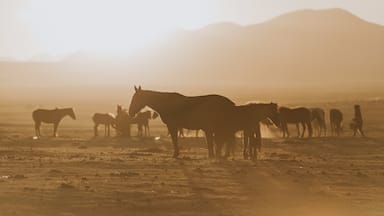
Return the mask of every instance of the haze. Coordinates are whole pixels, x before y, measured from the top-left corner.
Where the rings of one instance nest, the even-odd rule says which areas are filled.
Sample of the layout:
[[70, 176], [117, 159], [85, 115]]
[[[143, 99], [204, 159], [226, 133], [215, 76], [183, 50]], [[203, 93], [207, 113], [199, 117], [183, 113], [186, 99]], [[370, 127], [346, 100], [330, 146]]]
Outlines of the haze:
[[205, 0], [183, 1], [173, 0], [153, 1], [149, 0], [139, 1], [98, 1], [84, 0], [80, 1], [72, 0], [65, 1], [49, 0], [2, 0], [0, 4], [0, 58], [16, 60], [52, 60], [83, 50], [106, 53], [133, 53], [139, 49], [146, 47], [155, 41], [165, 37], [171, 32], [178, 28], [189, 29], [198, 29], [208, 24], [220, 22], [231, 22], [243, 25], [249, 25], [265, 21], [283, 13], [303, 9], [342, 8], [368, 21], [383, 24], [384, 20], [384, 3], [379, 0], [362, 1], [358, 0], [311, 0], [276, 1], [258, 0]]

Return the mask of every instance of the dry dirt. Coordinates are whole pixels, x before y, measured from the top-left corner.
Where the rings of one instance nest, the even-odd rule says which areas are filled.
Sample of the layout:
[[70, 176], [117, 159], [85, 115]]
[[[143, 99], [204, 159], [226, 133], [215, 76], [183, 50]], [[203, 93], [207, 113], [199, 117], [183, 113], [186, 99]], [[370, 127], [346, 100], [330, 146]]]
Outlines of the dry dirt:
[[[91, 108], [77, 110], [78, 120], [64, 119], [59, 129], [60, 138], [48, 137], [52, 131], [51, 125], [43, 125], [42, 133], [48, 135], [34, 141], [31, 115], [34, 106], [0, 106], [0, 216], [15, 215], [93, 215], [241, 215], [333, 216], [362, 215], [373, 216], [384, 215], [384, 152], [383, 103], [370, 102], [361, 105], [365, 116], [367, 138], [353, 137], [347, 127], [342, 137], [324, 137], [308, 139], [269, 137], [264, 139], [263, 148], [258, 161], [253, 162], [242, 159], [240, 141], [235, 157], [222, 161], [208, 159], [204, 138], [189, 137], [181, 139], [181, 158], [172, 159], [172, 145], [163, 126], [156, 120], [152, 125], [152, 137], [144, 138], [92, 137], [92, 124], [90, 117], [94, 113]], [[341, 104], [323, 104], [323, 107], [340, 107], [346, 110], [352, 110], [352, 102]], [[345, 120], [352, 119], [351, 111], [346, 111]], [[268, 135], [275, 134], [272, 130], [263, 132]], [[295, 135], [294, 126], [291, 133]]]

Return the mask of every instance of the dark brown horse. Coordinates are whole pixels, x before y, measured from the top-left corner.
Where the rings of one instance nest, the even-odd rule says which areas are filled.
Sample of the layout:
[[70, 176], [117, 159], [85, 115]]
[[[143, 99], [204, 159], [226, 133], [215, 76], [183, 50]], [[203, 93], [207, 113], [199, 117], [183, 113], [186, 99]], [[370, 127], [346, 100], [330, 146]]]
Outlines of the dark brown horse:
[[[221, 125], [224, 118], [225, 120], [227, 111], [235, 106], [234, 102], [225, 97], [218, 95], [209, 95], [189, 97], [178, 93], [160, 92], [146, 90], [142, 90], [141, 87], [137, 88], [135, 86], [135, 93], [132, 98], [129, 110], [129, 115], [134, 116], [142, 109], [147, 106], [151, 108], [157, 112], [162, 120], [166, 125], [171, 136], [174, 148], [174, 157], [178, 157], [179, 153], [178, 140], [178, 129], [183, 128], [195, 130], [201, 129], [205, 132], [208, 146], [209, 157], [214, 157], [213, 144], [213, 137], [215, 133], [215, 138], [219, 137], [218, 142], [225, 136], [216, 132]], [[219, 152], [220, 148], [216, 148], [216, 156]]]
[[[242, 106], [246, 107], [245, 112], [241, 114], [246, 117], [244, 121], [245, 122], [250, 120], [250, 124], [256, 124], [254, 125], [249, 125], [245, 124], [245, 126], [249, 126], [249, 128], [244, 128], [244, 136], [243, 141], [244, 145], [243, 154], [244, 159], [248, 158], [249, 155], [253, 161], [257, 158], [257, 148], [260, 152], [261, 148], [261, 139], [260, 122], [267, 120], [265, 119], [270, 119], [274, 125], [278, 126], [280, 124], [279, 120], [278, 109], [278, 105], [275, 103], [259, 103], [257, 104], [253, 103]], [[246, 150], [249, 148], [249, 151]]]
[[286, 107], [280, 107], [279, 110], [280, 118], [280, 122], [281, 128], [283, 132], [283, 136], [284, 138], [287, 134], [287, 137], [289, 137], [288, 125], [289, 123], [296, 124], [298, 132], [298, 136], [300, 137], [300, 133], [299, 124], [301, 123], [303, 130], [301, 137], [304, 137], [304, 135], [307, 125], [308, 131], [308, 137], [312, 137], [311, 113], [309, 109], [302, 107], [295, 108], [291, 109]]
[[330, 117], [331, 133], [332, 135], [337, 134], [335, 135], [340, 136], [342, 129], [343, 115], [341, 111], [337, 109], [331, 109], [330, 112]]
[[35, 133], [37, 137], [41, 137], [40, 128], [42, 122], [46, 123], [50, 123], [53, 124], [54, 128], [53, 132], [53, 136], [57, 136], [57, 132], [58, 126], [60, 122], [64, 117], [68, 115], [69, 116], [73, 119], [75, 120], [76, 119], [75, 114], [72, 108], [65, 108], [61, 109], [57, 108], [52, 110], [42, 109], [38, 109], [34, 111], [33, 110], [32, 116], [35, 123]]
[[321, 136], [322, 132], [324, 132], [324, 136], [326, 136], [326, 129], [325, 114], [324, 110], [320, 108], [310, 108], [311, 114], [312, 122], [317, 124], [317, 130], [318, 136]]
[[105, 131], [104, 136], [110, 136], [110, 128], [111, 126], [115, 128], [116, 126], [116, 118], [114, 114], [110, 113], [95, 113], [92, 118], [93, 121], [95, 125], [94, 126], [94, 135], [97, 136], [98, 136], [98, 127], [100, 124], [104, 124], [105, 128], [104, 127]]

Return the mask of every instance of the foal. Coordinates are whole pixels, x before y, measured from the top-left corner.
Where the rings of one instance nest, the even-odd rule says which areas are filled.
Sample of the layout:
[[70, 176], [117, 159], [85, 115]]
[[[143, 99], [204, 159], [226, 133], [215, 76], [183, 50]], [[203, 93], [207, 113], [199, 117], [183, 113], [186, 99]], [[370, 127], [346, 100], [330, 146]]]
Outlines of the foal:
[[55, 137], [57, 136], [57, 132], [58, 126], [60, 122], [64, 117], [68, 115], [69, 116], [73, 119], [75, 120], [76, 119], [75, 114], [73, 110], [73, 108], [65, 108], [61, 109], [57, 108], [52, 110], [42, 109], [38, 109], [34, 111], [33, 110], [32, 116], [35, 123], [35, 133], [37, 137], [41, 137], [40, 128], [42, 122], [47, 123], [53, 123], [54, 126], [53, 135]]

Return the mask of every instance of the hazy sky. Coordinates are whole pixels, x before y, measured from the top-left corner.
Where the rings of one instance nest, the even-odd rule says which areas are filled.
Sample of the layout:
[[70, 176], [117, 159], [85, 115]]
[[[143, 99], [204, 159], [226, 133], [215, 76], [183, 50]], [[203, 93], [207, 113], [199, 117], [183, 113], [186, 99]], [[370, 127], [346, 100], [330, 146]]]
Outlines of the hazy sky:
[[246, 25], [261, 22], [286, 12], [302, 9], [341, 8], [349, 11], [366, 20], [384, 25], [384, 0], [378, 0], [0, 0], [0, 58], [25, 59], [55, 55], [63, 55], [80, 50], [92, 50], [106, 52], [130, 52], [146, 45], [169, 32], [177, 28], [194, 29], [215, 22], [228, 21]]

